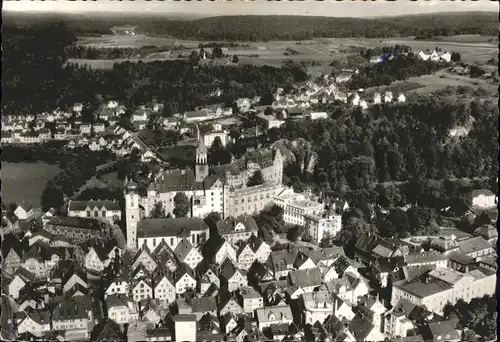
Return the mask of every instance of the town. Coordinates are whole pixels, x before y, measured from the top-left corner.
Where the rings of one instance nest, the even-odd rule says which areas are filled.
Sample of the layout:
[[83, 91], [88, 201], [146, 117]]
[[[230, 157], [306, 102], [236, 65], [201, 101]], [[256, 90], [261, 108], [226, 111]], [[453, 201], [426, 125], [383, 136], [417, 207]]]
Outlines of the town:
[[[455, 167], [456, 154], [446, 160], [450, 172], [429, 171], [424, 175], [403, 176], [414, 166], [401, 167], [403, 157], [393, 135], [403, 136], [408, 121], [416, 132], [419, 126], [405, 116], [415, 115], [434, 124], [433, 133], [422, 132], [423, 140], [407, 140], [421, 150], [436, 143], [437, 130], [447, 144], [459, 144], [461, 137], [479, 140], [477, 130], [489, 130], [477, 123], [489, 120], [473, 104], [467, 105], [467, 117], [451, 118], [446, 124], [418, 112], [440, 104], [425, 102], [413, 93], [402, 90], [351, 88], [366, 76], [366, 70], [401, 59], [426, 63], [430, 73], [445, 69], [452, 73], [461, 64], [457, 53], [436, 48], [414, 52], [398, 48], [392, 52], [369, 56], [366, 64], [273, 88], [272, 92], [226, 101], [227, 87], [216, 86], [206, 95], [214, 102], [180, 111], [170, 111], [166, 102], [156, 98], [134, 105], [124, 99], [102, 97], [92, 104], [84, 100], [32, 114], [2, 114], [2, 145], [10, 162], [26, 153], [48, 150], [63, 171], [47, 183], [40, 199], [24, 198], [19, 203], [5, 197], [2, 202], [2, 249], [1, 339], [11, 341], [347, 341], [493, 341], [496, 334], [497, 196], [490, 185], [496, 169], [476, 156], [477, 168]], [[135, 35], [136, 26], [113, 28], [115, 35]], [[396, 120], [409, 120], [392, 131], [383, 115]], [[385, 154], [380, 158], [368, 139], [378, 140]], [[373, 128], [373, 137], [364, 138], [359, 125]], [[333, 132], [346, 142], [332, 147]], [[366, 155], [375, 155], [374, 166], [364, 161]], [[347, 143], [358, 152], [349, 157]], [[469, 144], [460, 156], [473, 149]], [[374, 173], [378, 179], [365, 180]]]

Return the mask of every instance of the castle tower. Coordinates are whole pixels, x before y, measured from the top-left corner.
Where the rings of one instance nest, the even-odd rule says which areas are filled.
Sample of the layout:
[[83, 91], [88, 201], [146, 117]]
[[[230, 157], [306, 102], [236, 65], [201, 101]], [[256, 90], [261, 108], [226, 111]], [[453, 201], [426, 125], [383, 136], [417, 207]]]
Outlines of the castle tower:
[[196, 182], [202, 182], [209, 175], [208, 158], [208, 151], [204, 143], [204, 140], [200, 133], [198, 126], [197, 125], [198, 133], [198, 145], [196, 151], [196, 161], [195, 170]]
[[132, 181], [126, 180], [124, 195], [125, 195], [126, 226], [127, 248], [133, 250], [137, 249], [137, 224], [140, 219], [139, 202], [139, 197], [137, 189], [137, 185]]
[[279, 183], [277, 184], [282, 184], [283, 182], [283, 174], [284, 162], [283, 157], [279, 148], [276, 147], [274, 151], [274, 157], [273, 166], [277, 175], [277, 179], [275, 180]]

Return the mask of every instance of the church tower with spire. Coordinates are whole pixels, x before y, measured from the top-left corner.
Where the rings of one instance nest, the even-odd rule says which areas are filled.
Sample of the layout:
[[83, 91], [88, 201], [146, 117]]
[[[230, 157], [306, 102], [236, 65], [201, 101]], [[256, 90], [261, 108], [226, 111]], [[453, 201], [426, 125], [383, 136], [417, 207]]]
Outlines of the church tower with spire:
[[196, 149], [196, 159], [195, 172], [196, 182], [203, 182], [205, 178], [209, 175], [208, 158], [208, 151], [204, 143], [204, 140], [200, 132], [199, 126], [197, 124], [197, 135], [198, 145]]

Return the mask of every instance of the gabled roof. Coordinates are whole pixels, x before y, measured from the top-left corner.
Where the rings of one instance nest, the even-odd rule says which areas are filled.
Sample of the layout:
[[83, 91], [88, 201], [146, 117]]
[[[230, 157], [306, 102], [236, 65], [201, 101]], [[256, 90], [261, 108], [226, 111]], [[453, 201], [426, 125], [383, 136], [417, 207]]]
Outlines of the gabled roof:
[[5, 259], [10, 251], [12, 250], [21, 258], [23, 255], [23, 247], [21, 242], [12, 234], [6, 234], [3, 238], [2, 242], [1, 243], [2, 257]]
[[133, 265], [134, 265], [139, 258], [144, 254], [149, 256], [153, 261], [154, 259], [154, 258], [151, 253], [148, 246], [145, 243], [134, 256], [130, 264]]
[[42, 325], [50, 324], [50, 314], [48, 310], [41, 310], [39, 311], [25, 311], [26, 316], [30, 318], [38, 324]]
[[200, 218], [162, 218], [160, 219], [143, 219], [139, 221], [137, 231], [138, 237], [155, 237], [176, 236], [180, 236], [182, 231], [208, 231], [209, 229], [208, 225]]
[[289, 272], [289, 278], [291, 285], [295, 285], [302, 288], [306, 287], [317, 286], [321, 286], [323, 282], [321, 273], [318, 267], [302, 270], [295, 270]]
[[52, 314], [52, 321], [67, 320], [84, 319], [88, 317], [88, 315], [85, 306], [75, 301], [68, 299], [58, 302]]
[[101, 231], [101, 226], [100, 222], [96, 219], [89, 218], [75, 217], [54, 217], [46, 224], [51, 225], [68, 227], [84, 229], [97, 231]]
[[293, 265], [293, 267], [298, 269], [299, 268], [310, 259], [307, 254], [303, 253], [304, 252], [299, 252], [297, 255], [297, 256]]
[[120, 209], [119, 202], [115, 201], [107, 200], [99, 200], [79, 201], [71, 200], [68, 206], [68, 210], [73, 211], [84, 211], [88, 208], [92, 211], [96, 209], [100, 211], [103, 210], [110, 210], [119, 211]]
[[25, 201], [22, 202], [22, 203], [18, 205], [18, 209], [20, 207], [22, 209], [27, 213], [34, 208], [33, 207], [33, 206]]
[[216, 312], [217, 310], [217, 306], [216, 299], [213, 297], [203, 297], [199, 298], [196, 298], [192, 299], [191, 303], [192, 313], [205, 312], [212, 311]]
[[487, 249], [492, 248], [492, 245], [481, 236], [477, 236], [464, 240], [458, 242], [459, 249], [462, 253], [467, 254], [468, 254]]
[[174, 254], [179, 261], [180, 262], [184, 262], [186, 258], [192, 250], [194, 247], [189, 241], [188, 239], [184, 238], [178, 243], [174, 251]]
[[70, 266], [64, 270], [64, 274], [61, 281], [62, 286], [64, 286], [71, 278], [74, 275], [78, 276], [81, 280], [87, 283], [87, 274], [83, 269], [78, 263], [75, 262], [66, 266]]
[[194, 272], [186, 263], [182, 262], [176, 269], [174, 273], [174, 278], [175, 282], [179, 281], [185, 274], [188, 274], [191, 278], [196, 279]]
[[[241, 232], [257, 232], [258, 228], [256, 222], [251, 216], [245, 215], [239, 217], [235, 219], [233, 218], [229, 218], [225, 220], [222, 220], [217, 223], [217, 230], [221, 236], [228, 234], [236, 233]], [[242, 231], [235, 231], [235, 228], [238, 223], [241, 223], [246, 228]], [[230, 164], [233, 165], [235, 164]]]
[[374, 326], [369, 320], [363, 317], [359, 314], [356, 314], [356, 315], [353, 319], [349, 324], [349, 330], [353, 335], [356, 339], [358, 341], [362, 341], [366, 340], [366, 339], [372, 330], [373, 330]]
[[228, 281], [239, 271], [238, 267], [228, 258], [226, 258], [220, 267], [220, 275], [226, 279]]
[[98, 323], [92, 331], [91, 336], [91, 341], [97, 341], [95, 342], [106, 341], [121, 341], [125, 340], [125, 337], [121, 330], [120, 326], [112, 320], [107, 318]]

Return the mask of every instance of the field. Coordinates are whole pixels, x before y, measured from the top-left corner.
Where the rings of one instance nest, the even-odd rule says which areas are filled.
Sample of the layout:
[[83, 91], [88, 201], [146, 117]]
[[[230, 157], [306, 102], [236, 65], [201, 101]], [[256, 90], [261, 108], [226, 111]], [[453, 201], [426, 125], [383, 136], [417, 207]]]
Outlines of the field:
[[[300, 61], [314, 61], [316, 65], [311, 68], [314, 73], [328, 72], [328, 65], [333, 60], [345, 61], [347, 57], [357, 55], [354, 49], [362, 47], [370, 48], [402, 44], [410, 46], [415, 52], [440, 47], [443, 51], [456, 52], [460, 53], [463, 61], [471, 63], [484, 63], [498, 55], [498, 38], [475, 35], [464, 35], [462, 36], [438, 37], [432, 40], [416, 40], [409, 38], [370, 39], [366, 38], [321, 38], [299, 42], [291, 41], [253, 42], [236, 42], [242, 47], [228, 47], [226, 52], [229, 56], [238, 55], [241, 63], [248, 63], [258, 65], [271, 65], [278, 66], [288, 59]], [[85, 63], [93, 68], [102, 69], [110, 69], [115, 62], [122, 62], [127, 60], [136, 62], [140, 60], [144, 62], [159, 60], [165, 60], [188, 57], [192, 50], [197, 50], [201, 41], [178, 40], [167, 38], [138, 35], [134, 36], [111, 36], [80, 38], [79, 45], [98, 47], [139, 47], [148, 45], [169, 49], [169, 51], [148, 54], [139, 58], [120, 60], [69, 60], [74, 63]], [[294, 50], [292, 55], [288, 49]]]
[[47, 181], [52, 179], [60, 170], [57, 165], [51, 165], [43, 163], [10, 163], [4, 162], [1, 169], [2, 185], [2, 201], [6, 203], [20, 203], [24, 201], [31, 204], [36, 207], [40, 207], [40, 197]]

